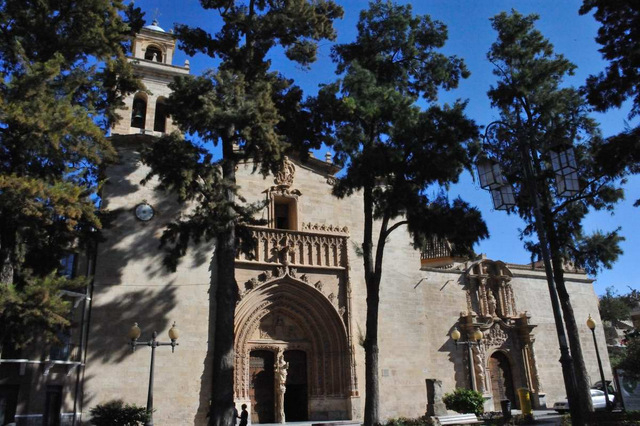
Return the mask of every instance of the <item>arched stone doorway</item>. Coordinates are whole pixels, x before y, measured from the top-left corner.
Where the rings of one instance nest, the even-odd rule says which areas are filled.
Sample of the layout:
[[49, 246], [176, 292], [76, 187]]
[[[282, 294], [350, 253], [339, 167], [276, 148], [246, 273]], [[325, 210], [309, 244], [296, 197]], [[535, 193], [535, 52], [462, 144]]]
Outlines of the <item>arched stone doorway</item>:
[[518, 402], [515, 396], [513, 374], [511, 366], [508, 358], [502, 351], [495, 351], [489, 359], [489, 366], [491, 389], [493, 397], [494, 409], [499, 412], [501, 408], [500, 401], [507, 399], [511, 401], [513, 407], [517, 407]]
[[244, 295], [236, 309], [235, 340], [236, 362], [235, 399], [238, 404], [247, 403], [252, 414], [252, 423], [272, 422], [273, 412], [261, 405], [270, 403], [271, 396], [278, 397], [266, 387], [273, 386], [274, 361], [282, 354], [289, 365], [284, 398], [286, 421], [326, 419], [338, 420], [350, 418], [351, 360], [346, 327], [340, 312], [321, 291], [306, 282], [286, 274], [260, 284]]

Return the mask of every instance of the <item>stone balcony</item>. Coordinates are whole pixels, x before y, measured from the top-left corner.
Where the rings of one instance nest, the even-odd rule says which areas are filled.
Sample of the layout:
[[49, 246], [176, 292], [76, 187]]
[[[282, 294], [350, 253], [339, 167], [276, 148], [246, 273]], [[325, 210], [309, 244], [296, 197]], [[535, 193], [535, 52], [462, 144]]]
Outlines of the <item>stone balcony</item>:
[[249, 227], [255, 242], [255, 246], [251, 256], [240, 253], [235, 261], [239, 264], [268, 266], [273, 265], [285, 265], [297, 268], [306, 268], [344, 270], [348, 267], [347, 244], [349, 236], [347, 227], [338, 227], [331, 225], [302, 223], [301, 230], [287, 230], [262, 227]]

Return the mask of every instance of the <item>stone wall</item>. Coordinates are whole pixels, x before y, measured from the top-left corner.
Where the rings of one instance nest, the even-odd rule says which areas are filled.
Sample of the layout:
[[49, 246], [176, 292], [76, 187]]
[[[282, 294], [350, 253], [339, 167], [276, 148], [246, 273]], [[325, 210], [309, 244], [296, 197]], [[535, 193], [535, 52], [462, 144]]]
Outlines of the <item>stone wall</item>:
[[[92, 306], [89, 351], [85, 376], [85, 415], [92, 406], [116, 398], [145, 406], [150, 352], [141, 346], [132, 354], [125, 335], [136, 320], [144, 331], [141, 339], [148, 339], [155, 329], [163, 340], [168, 341], [166, 334], [172, 322], [176, 321], [181, 333], [175, 353], [163, 346], [156, 351], [155, 421], [164, 425], [204, 424], [210, 389], [210, 349], [211, 335], [209, 313], [210, 283], [213, 241], [194, 248], [180, 264], [175, 274], [163, 269], [158, 242], [165, 224], [188, 207], [178, 205], [174, 198], [157, 193], [152, 184], [142, 187], [139, 183], [147, 171], [137, 160], [136, 146], [120, 145], [122, 162], [108, 170], [109, 182], [104, 190], [105, 206], [116, 214], [113, 228], [105, 231], [106, 241], [100, 245]], [[421, 416], [426, 412], [427, 396], [426, 379], [441, 380], [444, 393], [469, 384], [464, 348], [455, 346], [449, 334], [467, 308], [464, 286], [465, 263], [449, 269], [420, 270], [420, 254], [412, 248], [406, 229], [400, 228], [391, 235], [386, 246], [381, 293], [380, 318], [380, 353], [381, 413], [384, 418]], [[364, 404], [364, 351], [361, 343], [365, 333], [366, 295], [361, 258], [355, 250], [362, 240], [362, 202], [359, 194], [340, 201], [331, 195], [330, 165], [313, 159], [308, 165], [294, 161], [295, 175], [290, 189], [298, 189], [297, 205], [298, 231], [306, 223], [348, 228], [348, 266], [346, 276], [351, 286], [350, 334], [355, 352], [356, 393], [350, 400], [352, 417], [361, 418]], [[536, 360], [541, 384], [549, 405], [564, 395], [558, 348], [545, 278], [540, 271], [509, 265], [514, 275], [512, 282], [518, 311], [529, 314], [534, 328]], [[577, 319], [581, 327], [590, 312], [598, 322], [597, 300], [591, 282], [582, 274], [568, 274], [568, 285]], [[252, 164], [238, 168], [238, 181], [248, 201], [265, 200], [268, 189], [274, 185], [273, 178], [251, 173]], [[589, 330], [584, 326], [581, 335], [587, 366], [593, 382], [598, 380], [596, 359]], [[145, 224], [135, 219], [133, 210], [142, 199], [153, 205], [156, 217]], [[316, 270], [309, 278], [324, 280], [336, 289], [345, 284], [343, 276], [333, 271]], [[242, 284], [270, 265], [251, 265], [239, 264], [238, 283]], [[309, 404], [315, 407], [341, 407], [342, 401], [313, 400]], [[604, 365], [609, 366], [606, 351], [601, 351]], [[597, 338], [604, 339], [600, 327]]]

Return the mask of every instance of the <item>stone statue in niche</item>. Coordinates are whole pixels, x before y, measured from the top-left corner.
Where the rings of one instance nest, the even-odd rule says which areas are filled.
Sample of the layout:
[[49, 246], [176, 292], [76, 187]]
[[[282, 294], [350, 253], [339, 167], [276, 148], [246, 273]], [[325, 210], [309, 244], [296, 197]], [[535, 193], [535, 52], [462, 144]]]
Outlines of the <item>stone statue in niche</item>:
[[488, 313], [491, 317], [495, 317], [496, 315], [497, 302], [493, 294], [493, 291], [489, 289], [487, 292]]
[[286, 390], [286, 382], [289, 365], [284, 359], [284, 355], [281, 351], [278, 356], [277, 361], [274, 367], [275, 375], [276, 413], [276, 423], [285, 423], [284, 402], [284, 398]]

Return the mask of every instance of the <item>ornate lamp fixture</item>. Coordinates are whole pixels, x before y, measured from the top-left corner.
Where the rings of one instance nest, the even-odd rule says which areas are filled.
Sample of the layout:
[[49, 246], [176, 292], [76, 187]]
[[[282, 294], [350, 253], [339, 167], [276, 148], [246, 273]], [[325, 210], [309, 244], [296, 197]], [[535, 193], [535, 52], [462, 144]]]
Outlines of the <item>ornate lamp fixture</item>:
[[573, 148], [568, 149], [560, 152], [554, 151], [550, 151], [550, 158], [553, 170], [556, 175], [556, 184], [559, 196], [568, 197], [575, 195], [579, 192], [579, 184], [577, 170], [577, 165]]
[[494, 161], [485, 158], [479, 161], [476, 166], [481, 188], [490, 190], [495, 210], [507, 210], [515, 205], [515, 198], [512, 186], [508, 184], [506, 179], [502, 173], [499, 165]]
[[133, 326], [132, 326], [128, 333], [132, 350], [134, 353], [137, 346], [144, 345], [151, 347], [151, 357], [149, 383], [148, 391], [147, 406], [148, 419], [144, 426], [153, 426], [153, 389], [154, 377], [155, 349], [159, 346], [172, 346], [172, 352], [174, 352], [176, 346], [178, 345], [177, 340], [179, 336], [179, 332], [174, 321], [174, 323], [168, 333], [171, 342], [161, 342], [157, 341], [157, 337], [158, 333], [154, 331], [152, 335], [152, 340], [144, 342], [137, 342], [141, 334], [141, 330], [136, 322]]
[[450, 336], [457, 346], [462, 345], [466, 345], [468, 350], [468, 355], [470, 383], [471, 390], [477, 390], [474, 368], [473, 361], [472, 346], [479, 346], [484, 336], [481, 330], [477, 329], [472, 333], [468, 333], [468, 340], [465, 342], [460, 342], [461, 332], [455, 327], [450, 334]]

